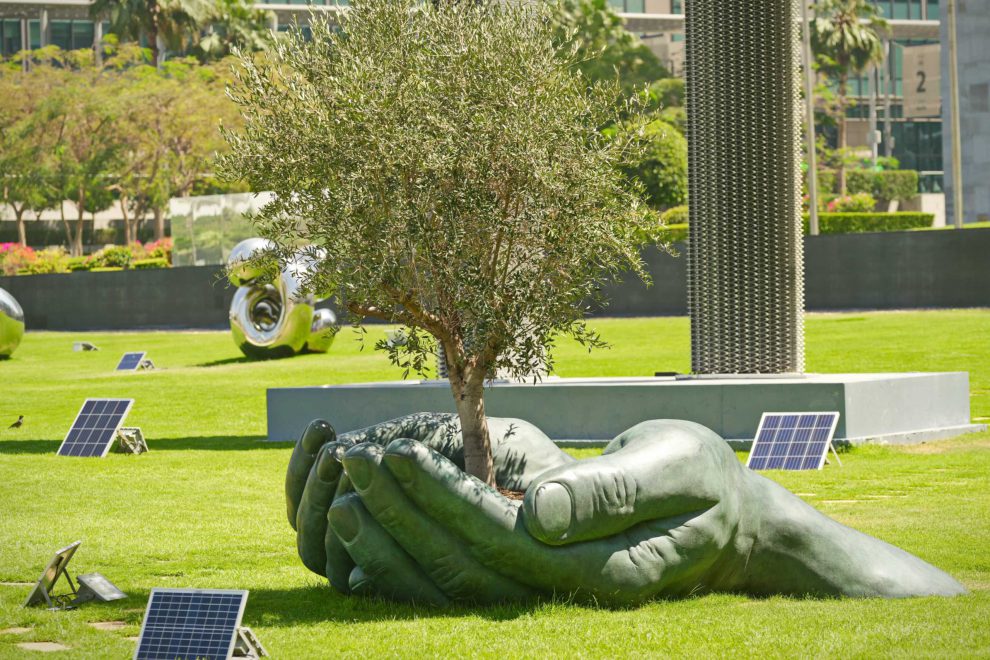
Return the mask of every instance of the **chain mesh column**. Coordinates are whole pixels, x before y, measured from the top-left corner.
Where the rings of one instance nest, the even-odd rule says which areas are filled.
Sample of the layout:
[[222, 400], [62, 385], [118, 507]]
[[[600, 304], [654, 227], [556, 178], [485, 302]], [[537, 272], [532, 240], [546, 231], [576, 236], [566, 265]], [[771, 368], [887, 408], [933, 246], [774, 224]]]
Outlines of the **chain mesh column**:
[[691, 0], [686, 3], [686, 61], [689, 158], [689, 198], [688, 297], [692, 337], [692, 371], [701, 374], [762, 374], [798, 373], [804, 370], [803, 307], [803, 266], [800, 203], [800, 7], [797, 0]]

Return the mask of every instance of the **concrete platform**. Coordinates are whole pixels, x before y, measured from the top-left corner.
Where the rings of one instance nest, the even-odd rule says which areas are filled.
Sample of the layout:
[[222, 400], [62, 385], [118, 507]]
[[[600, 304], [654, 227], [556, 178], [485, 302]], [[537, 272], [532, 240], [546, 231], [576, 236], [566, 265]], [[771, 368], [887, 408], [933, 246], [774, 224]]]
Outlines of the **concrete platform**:
[[[968, 374], [964, 372], [928, 373], [807, 375], [790, 377], [608, 378], [570, 379], [550, 378], [539, 384], [495, 383], [485, 394], [488, 415], [523, 418], [535, 424], [561, 444], [599, 445], [642, 420], [664, 418], [686, 419], [704, 424], [732, 442], [750, 442], [763, 411], [840, 411], [835, 439], [850, 443], [911, 443], [948, 437], [985, 428], [971, 423]], [[274, 388], [267, 391], [268, 439], [274, 441], [296, 440], [312, 418], [325, 418], [341, 433], [414, 412], [455, 410], [447, 381], [403, 381], [295, 388]]]

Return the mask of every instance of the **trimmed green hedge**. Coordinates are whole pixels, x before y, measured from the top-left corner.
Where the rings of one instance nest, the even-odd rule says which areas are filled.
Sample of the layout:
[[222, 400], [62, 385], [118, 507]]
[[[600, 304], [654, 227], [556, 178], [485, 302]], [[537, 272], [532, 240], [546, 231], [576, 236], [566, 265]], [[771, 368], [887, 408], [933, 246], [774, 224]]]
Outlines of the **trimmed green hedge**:
[[913, 198], [917, 195], [919, 180], [917, 171], [910, 170], [871, 171], [867, 170], [848, 170], [847, 175], [847, 188], [850, 195], [862, 192], [868, 193], [878, 200], [886, 202], [897, 200], [905, 201]]
[[668, 226], [673, 225], [688, 224], [689, 220], [689, 210], [687, 205], [679, 205], [668, 209], [662, 213], [661, 218], [662, 222]]
[[[859, 233], [895, 231], [901, 231], [926, 227], [930, 227], [934, 220], [934, 214], [914, 212], [878, 213], [819, 213], [819, 234]], [[805, 235], [809, 230], [809, 222], [808, 215], [804, 214], [803, 219]]]
[[689, 230], [689, 226], [686, 222], [681, 224], [671, 224], [664, 227], [661, 237], [665, 242], [673, 243], [686, 241], [688, 238]]
[[169, 264], [166, 258], [149, 258], [147, 259], [142, 259], [131, 262], [130, 267], [133, 269], [150, 269], [169, 268]]

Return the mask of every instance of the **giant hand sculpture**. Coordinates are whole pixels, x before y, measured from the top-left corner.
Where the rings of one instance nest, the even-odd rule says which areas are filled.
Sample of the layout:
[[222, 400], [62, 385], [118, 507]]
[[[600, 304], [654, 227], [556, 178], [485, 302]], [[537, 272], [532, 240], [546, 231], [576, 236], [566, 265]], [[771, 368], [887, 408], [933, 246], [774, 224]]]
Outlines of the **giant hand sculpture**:
[[577, 462], [565, 455], [540, 431], [524, 421], [490, 418], [498, 485], [526, 492], [523, 502], [513, 501], [463, 472], [458, 422], [452, 415], [419, 414], [336, 437], [329, 423], [313, 421], [295, 448], [287, 475], [288, 514], [297, 532], [299, 553], [305, 564], [342, 591], [439, 604], [455, 600], [494, 602], [558, 593], [611, 605], [638, 604], [653, 598], [720, 590], [756, 594], [797, 594], [895, 597], [961, 594], [966, 590], [949, 575], [906, 552], [829, 519], [786, 490], [743, 466], [722, 438], [698, 423], [656, 419], [637, 425], [615, 438], [598, 458]]

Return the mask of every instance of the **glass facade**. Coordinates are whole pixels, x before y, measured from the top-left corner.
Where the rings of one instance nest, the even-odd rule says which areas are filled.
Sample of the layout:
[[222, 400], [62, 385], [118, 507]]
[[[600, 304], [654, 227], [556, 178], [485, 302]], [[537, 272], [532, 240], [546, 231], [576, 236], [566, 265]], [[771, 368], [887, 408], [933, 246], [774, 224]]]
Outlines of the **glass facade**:
[[21, 20], [17, 19], [2, 19], [0, 22], [0, 55], [5, 56], [9, 56], [14, 54], [23, 49], [21, 26]]

